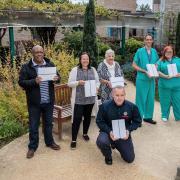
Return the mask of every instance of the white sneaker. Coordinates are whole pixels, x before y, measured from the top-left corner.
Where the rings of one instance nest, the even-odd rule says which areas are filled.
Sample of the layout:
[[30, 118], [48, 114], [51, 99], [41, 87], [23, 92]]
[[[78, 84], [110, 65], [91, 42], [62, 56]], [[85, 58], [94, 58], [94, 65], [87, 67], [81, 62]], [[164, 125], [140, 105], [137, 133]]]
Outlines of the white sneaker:
[[169, 120], [166, 118], [162, 118], [162, 121], [167, 122]]

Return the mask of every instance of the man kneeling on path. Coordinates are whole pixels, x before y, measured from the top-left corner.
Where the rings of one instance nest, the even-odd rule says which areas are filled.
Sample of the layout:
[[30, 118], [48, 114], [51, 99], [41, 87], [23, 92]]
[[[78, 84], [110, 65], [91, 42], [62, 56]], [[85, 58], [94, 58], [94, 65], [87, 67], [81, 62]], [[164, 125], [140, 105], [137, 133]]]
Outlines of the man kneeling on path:
[[[126, 162], [131, 163], [133, 162], [135, 157], [133, 145], [130, 132], [134, 130], [135, 130], [142, 125], [141, 124], [142, 120], [138, 109], [137, 106], [130, 102], [126, 100], [125, 99], [125, 89], [122, 87], [117, 87], [112, 90], [113, 95], [113, 99], [108, 101], [107, 101], [101, 105], [96, 119], [96, 122], [100, 130], [100, 133], [97, 139], [97, 145], [100, 149], [102, 153], [105, 157], [105, 163], [109, 165], [113, 164], [112, 163], [112, 155], [111, 146], [113, 149], [115, 148], [120, 152], [121, 156]], [[126, 133], [126, 137], [122, 139], [116, 139], [114, 136], [112, 129], [112, 120], [117, 120], [124, 119], [125, 121]]]
[[52, 126], [54, 101], [55, 97], [54, 90], [54, 82], [56, 82], [60, 81], [60, 77], [58, 73], [55, 77], [54, 75], [53, 81], [42, 81], [42, 78], [37, 74], [38, 68], [54, 67], [54, 64], [48, 59], [44, 57], [44, 51], [42, 47], [38, 45], [37, 45], [32, 48], [32, 52], [33, 58], [28, 61], [30, 62], [28, 62], [22, 66], [20, 73], [19, 80], [19, 85], [24, 89], [26, 93], [28, 109], [29, 117], [29, 142], [30, 140], [28, 147], [27, 158], [32, 158], [34, 155], [34, 153], [38, 147], [39, 141], [39, 134], [38, 130], [40, 121], [41, 113], [43, 118], [44, 124], [44, 137], [47, 148], [48, 147], [54, 150], [59, 150], [60, 146], [55, 143], [52, 134]]

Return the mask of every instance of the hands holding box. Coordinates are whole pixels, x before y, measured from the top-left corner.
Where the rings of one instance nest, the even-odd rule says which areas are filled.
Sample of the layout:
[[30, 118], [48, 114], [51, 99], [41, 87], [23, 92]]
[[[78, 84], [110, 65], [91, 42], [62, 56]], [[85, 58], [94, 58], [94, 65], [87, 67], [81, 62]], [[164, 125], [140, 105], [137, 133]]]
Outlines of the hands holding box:
[[122, 139], [127, 140], [129, 136], [129, 132], [130, 131], [126, 130], [125, 124], [125, 120], [123, 119], [119, 119], [117, 120], [112, 120], [112, 129], [114, 129], [110, 132], [110, 136], [113, 141], [120, 139]]
[[44, 81], [57, 81], [58, 79], [56, 67], [41, 67], [43, 68], [38, 68], [38, 72], [37, 75], [38, 73], [37, 81], [35, 82]]
[[148, 64], [146, 65], [147, 69], [147, 74], [149, 78], [154, 77], [159, 77], [159, 75], [157, 71], [157, 69], [155, 65], [156, 64]]

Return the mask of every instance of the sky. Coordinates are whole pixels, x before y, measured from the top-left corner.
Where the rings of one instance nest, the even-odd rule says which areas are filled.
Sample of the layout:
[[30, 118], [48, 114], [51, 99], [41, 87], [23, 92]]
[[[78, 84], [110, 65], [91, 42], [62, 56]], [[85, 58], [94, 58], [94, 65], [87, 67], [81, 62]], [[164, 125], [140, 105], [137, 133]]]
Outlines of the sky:
[[[147, 4], [148, 3], [152, 9], [152, 1], [154, 0], [137, 0], [137, 4], [139, 5], [143, 4]], [[75, 3], [78, 2], [76, 3], [81, 2], [86, 2], [89, 0], [70, 0]]]

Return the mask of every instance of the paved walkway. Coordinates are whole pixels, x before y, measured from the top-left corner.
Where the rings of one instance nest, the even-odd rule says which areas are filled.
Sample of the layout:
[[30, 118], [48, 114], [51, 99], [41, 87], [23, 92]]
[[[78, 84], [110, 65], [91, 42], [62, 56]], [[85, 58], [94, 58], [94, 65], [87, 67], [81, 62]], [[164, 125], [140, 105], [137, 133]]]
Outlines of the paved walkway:
[[[158, 102], [155, 103], [155, 118], [159, 123], [155, 126], [143, 123], [143, 126], [132, 134], [135, 148], [136, 158], [133, 164], [127, 164], [120, 158], [119, 154], [115, 149], [113, 152], [113, 166], [108, 166], [104, 164], [104, 159], [95, 144], [96, 138], [99, 133], [93, 118], [90, 130], [90, 135], [91, 139], [88, 143], [83, 141], [80, 134], [78, 140], [78, 145], [76, 150], [70, 150], [69, 146], [70, 142], [70, 132], [71, 126], [70, 122], [65, 124], [63, 127], [64, 136], [62, 141], [59, 141], [57, 137], [55, 137], [57, 142], [60, 143], [62, 149], [56, 152], [45, 147], [42, 134], [40, 140], [40, 144], [34, 158], [29, 160], [25, 158], [27, 147], [28, 134], [17, 139], [4, 147], [0, 151], [0, 180], [82, 180], [127, 180], [170, 180], [175, 178], [177, 166], [180, 164], [180, 122], [175, 122], [171, 112], [171, 117], [169, 122], [165, 123], [160, 121], [160, 107]], [[135, 86], [129, 82], [127, 88], [126, 86], [127, 99], [134, 101], [135, 93]]]

